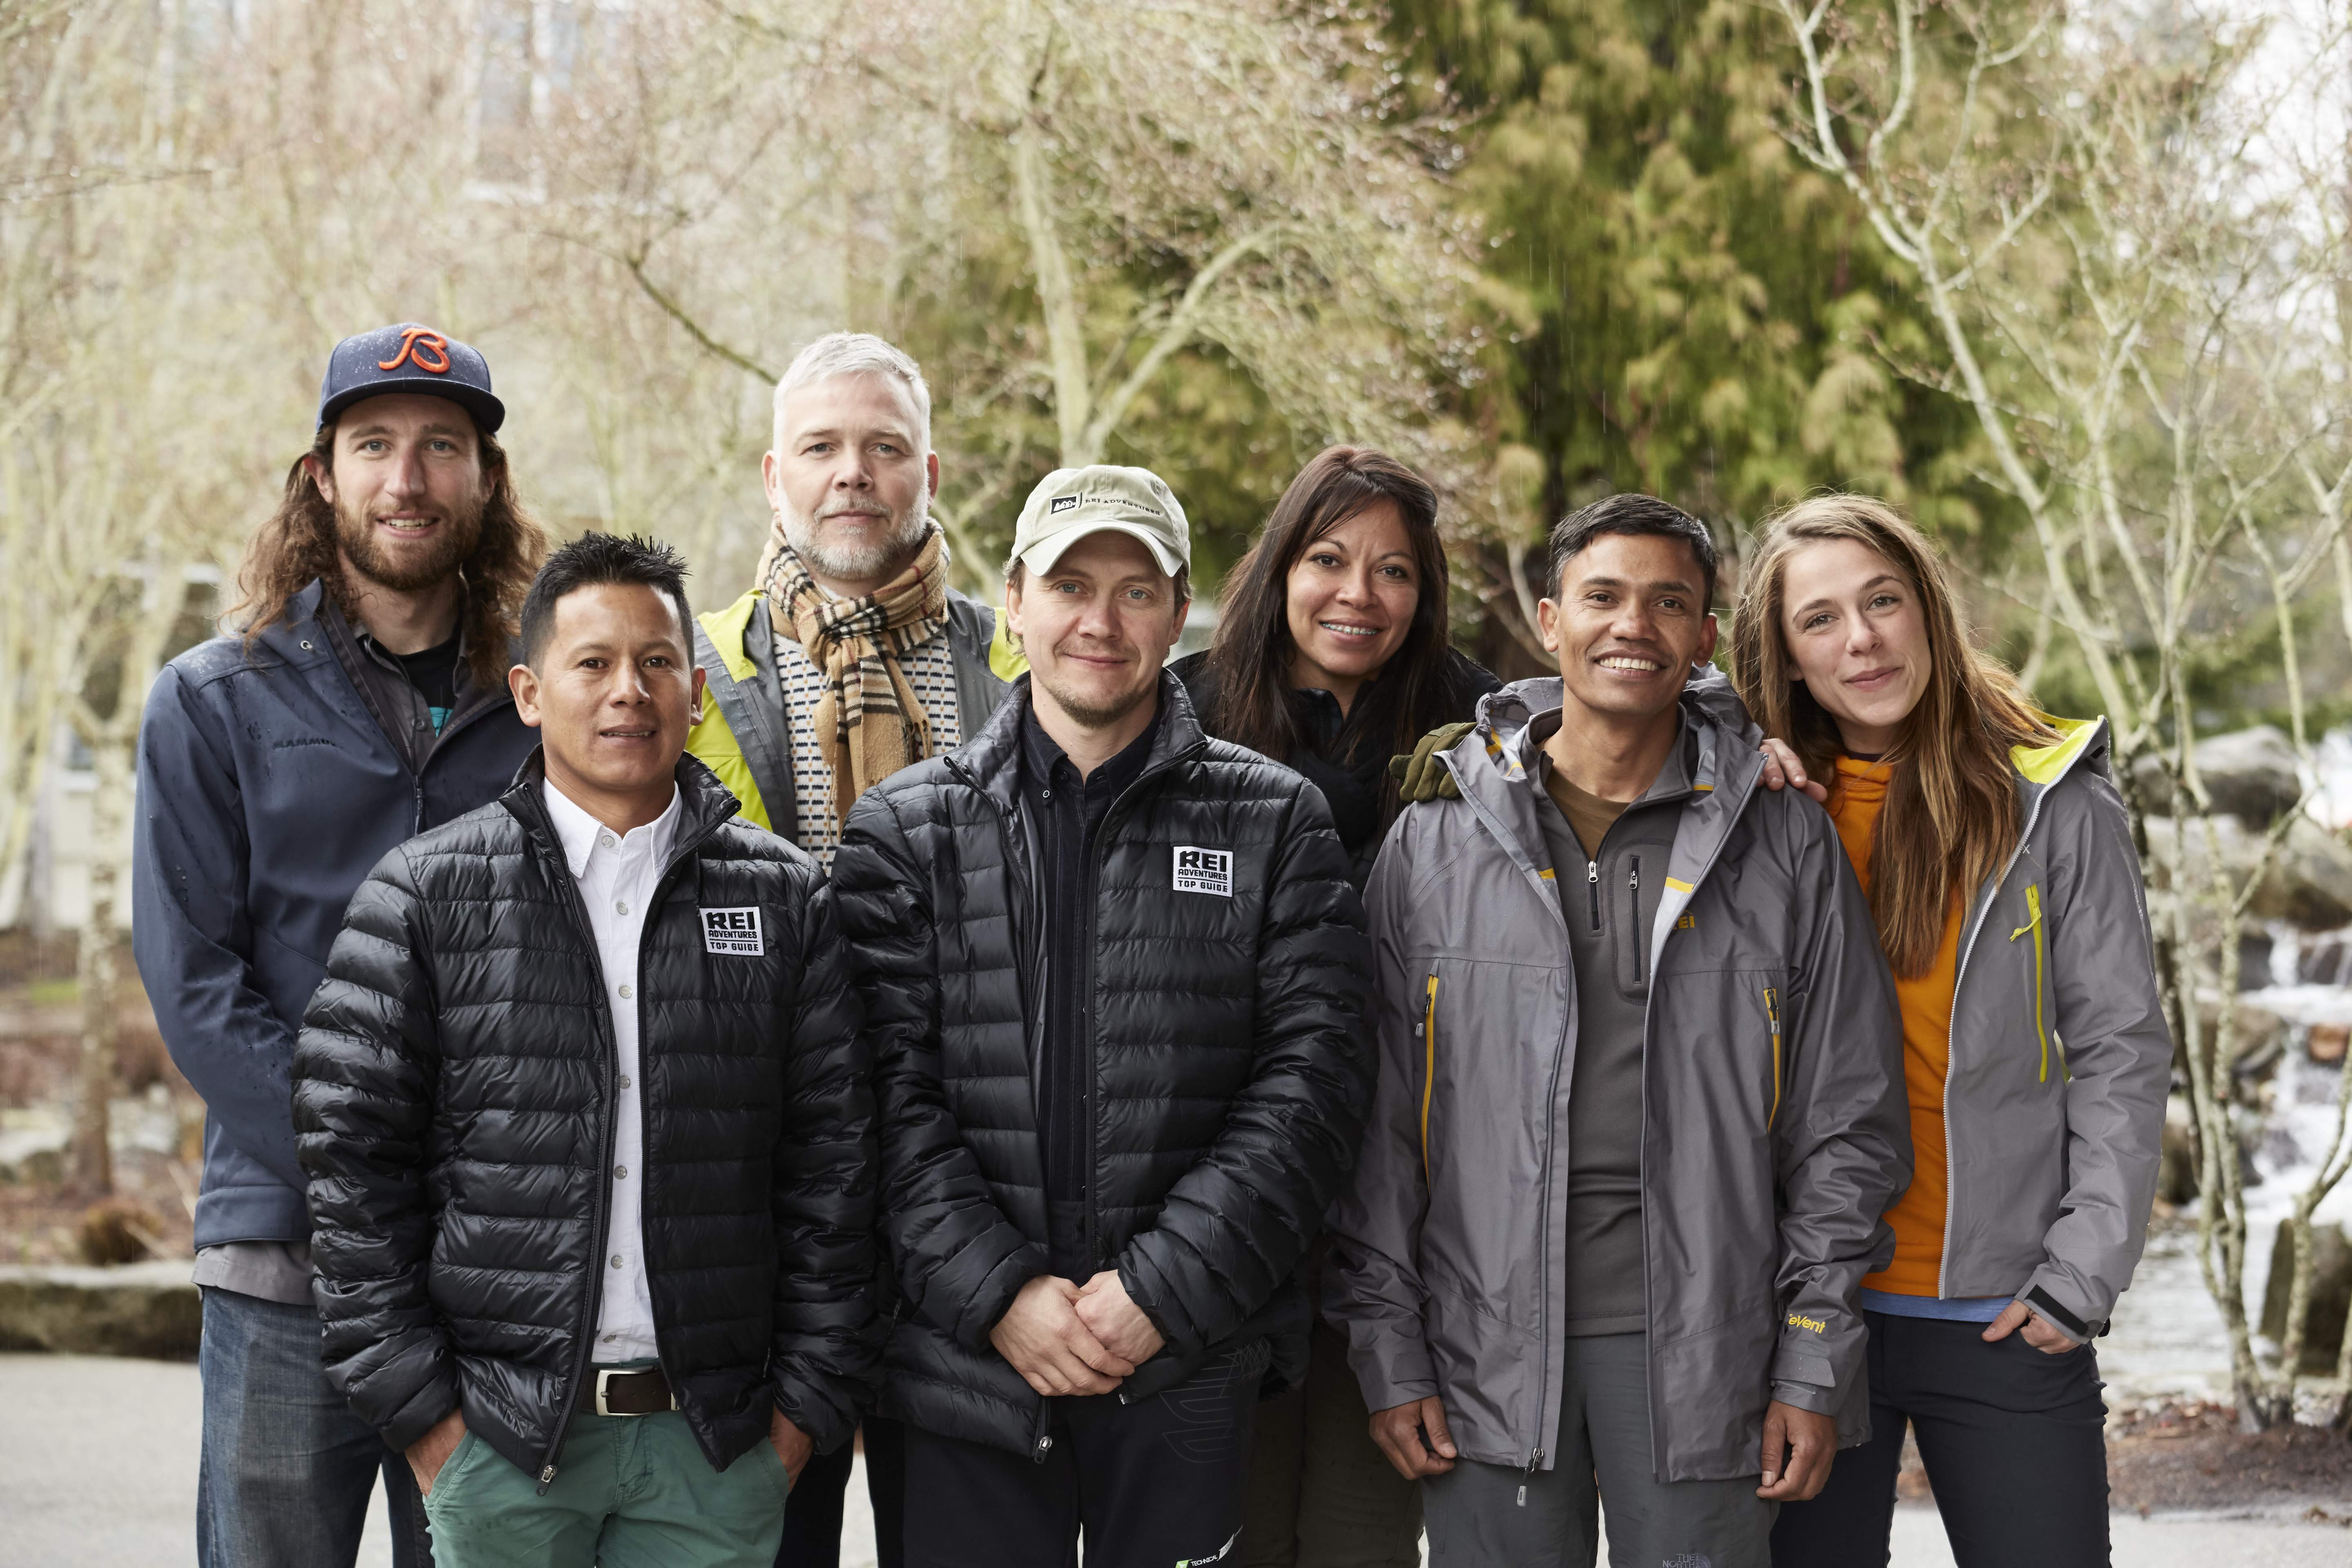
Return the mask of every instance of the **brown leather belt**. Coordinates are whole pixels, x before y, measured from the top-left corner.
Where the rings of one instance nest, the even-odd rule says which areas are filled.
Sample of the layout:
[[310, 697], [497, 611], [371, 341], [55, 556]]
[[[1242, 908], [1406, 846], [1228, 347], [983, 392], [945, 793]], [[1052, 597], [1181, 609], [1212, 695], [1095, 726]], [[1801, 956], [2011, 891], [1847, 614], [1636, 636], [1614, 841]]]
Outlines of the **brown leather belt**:
[[657, 1365], [635, 1369], [591, 1368], [590, 1381], [583, 1386], [580, 1405], [602, 1415], [644, 1415], [667, 1412], [678, 1408], [675, 1394], [663, 1371]]

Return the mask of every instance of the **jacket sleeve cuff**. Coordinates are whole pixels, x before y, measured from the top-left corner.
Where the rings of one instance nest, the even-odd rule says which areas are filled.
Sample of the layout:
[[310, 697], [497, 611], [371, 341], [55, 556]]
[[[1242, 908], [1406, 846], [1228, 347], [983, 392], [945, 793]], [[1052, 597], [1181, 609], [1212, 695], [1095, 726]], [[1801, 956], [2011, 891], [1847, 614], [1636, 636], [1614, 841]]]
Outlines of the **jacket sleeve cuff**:
[[1008, 1312], [1016, 1296], [1031, 1279], [1051, 1271], [1045, 1248], [1033, 1244], [1024, 1246], [1009, 1255], [992, 1271], [975, 1295], [964, 1307], [950, 1332], [965, 1349], [977, 1352], [990, 1352], [992, 1331]]
[[1775, 1379], [1771, 1384], [1771, 1396], [1774, 1401], [1813, 1413], [1827, 1415], [1834, 1415], [1837, 1412], [1832, 1390], [1808, 1384]]
[[1374, 1328], [1372, 1341], [1368, 1346], [1358, 1339], [1368, 1325], [1358, 1323], [1348, 1325], [1349, 1342], [1349, 1363], [1356, 1377], [1368, 1411], [1379, 1412], [1441, 1394], [1433, 1364], [1421, 1335], [1390, 1328]]
[[2058, 1300], [2044, 1284], [2036, 1281], [2015, 1300], [2076, 1345], [2086, 1343], [2105, 1331], [2105, 1322], [2094, 1323], [2086, 1321], [2083, 1316]]

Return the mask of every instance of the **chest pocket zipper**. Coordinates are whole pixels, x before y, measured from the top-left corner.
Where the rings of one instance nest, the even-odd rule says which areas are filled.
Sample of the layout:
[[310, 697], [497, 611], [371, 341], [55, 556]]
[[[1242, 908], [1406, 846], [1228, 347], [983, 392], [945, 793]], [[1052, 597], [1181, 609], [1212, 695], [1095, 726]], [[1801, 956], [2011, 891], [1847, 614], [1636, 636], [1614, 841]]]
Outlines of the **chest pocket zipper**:
[[2050, 1047], [2044, 1004], [2046, 962], [2044, 927], [2038, 884], [2029, 884], [2027, 890], [2029, 922], [2012, 931], [2011, 939], [2012, 943], [2031, 931], [2033, 938], [2034, 973], [2033, 1008], [2040, 1055], [2039, 1082], [2047, 1084]]
[[1762, 992], [1769, 1026], [1772, 1058], [1773, 1081], [1773, 1096], [1767, 1124], [1768, 1133], [1771, 1131], [1777, 1118], [1777, 1110], [1781, 1099], [1783, 1072], [1781, 1035], [1777, 1012], [1777, 994], [1775, 988], [1768, 986]]
[[1426, 980], [1424, 1017], [1418, 1032], [1423, 1037], [1424, 1046], [1424, 1075], [1420, 1116], [1420, 1141], [1426, 1184], [1430, 1176], [1429, 1144], [1429, 1123], [1434, 1077], [1435, 1034], [1435, 1009], [1439, 983], [1438, 973], [1433, 968]]

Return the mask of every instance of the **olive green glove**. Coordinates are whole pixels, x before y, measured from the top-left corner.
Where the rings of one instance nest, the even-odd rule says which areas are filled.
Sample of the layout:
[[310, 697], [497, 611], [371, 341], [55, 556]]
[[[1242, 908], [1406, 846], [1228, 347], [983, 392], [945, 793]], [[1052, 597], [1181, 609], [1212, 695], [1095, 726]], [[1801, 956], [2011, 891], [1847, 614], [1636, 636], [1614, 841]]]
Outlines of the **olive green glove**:
[[1450, 748], [1475, 727], [1471, 722], [1457, 722], [1441, 726], [1422, 737], [1410, 755], [1392, 756], [1389, 767], [1390, 774], [1400, 782], [1400, 797], [1405, 804], [1422, 803], [1435, 799], [1460, 799], [1459, 786], [1450, 771], [1437, 760], [1437, 754]]

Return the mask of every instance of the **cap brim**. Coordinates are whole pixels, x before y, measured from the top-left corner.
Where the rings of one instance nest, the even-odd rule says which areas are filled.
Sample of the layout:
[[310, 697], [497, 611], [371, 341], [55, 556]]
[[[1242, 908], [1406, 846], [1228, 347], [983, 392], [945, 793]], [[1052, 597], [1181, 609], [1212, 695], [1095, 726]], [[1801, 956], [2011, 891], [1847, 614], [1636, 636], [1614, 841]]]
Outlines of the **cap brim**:
[[1022, 563], [1030, 573], [1040, 574], [1049, 572], [1067, 549], [1085, 537], [1103, 531], [1119, 532], [1144, 542], [1165, 574], [1173, 577], [1186, 563], [1171, 550], [1165, 541], [1140, 525], [1111, 521], [1080, 524], [1039, 541], [1020, 557]]
[[483, 433], [494, 435], [502, 424], [505, 411], [501, 400], [480, 389], [431, 376], [384, 378], [345, 392], [321, 405], [318, 423], [322, 426], [332, 422], [348, 407], [374, 397], [404, 393], [437, 396], [458, 404], [467, 409]]

